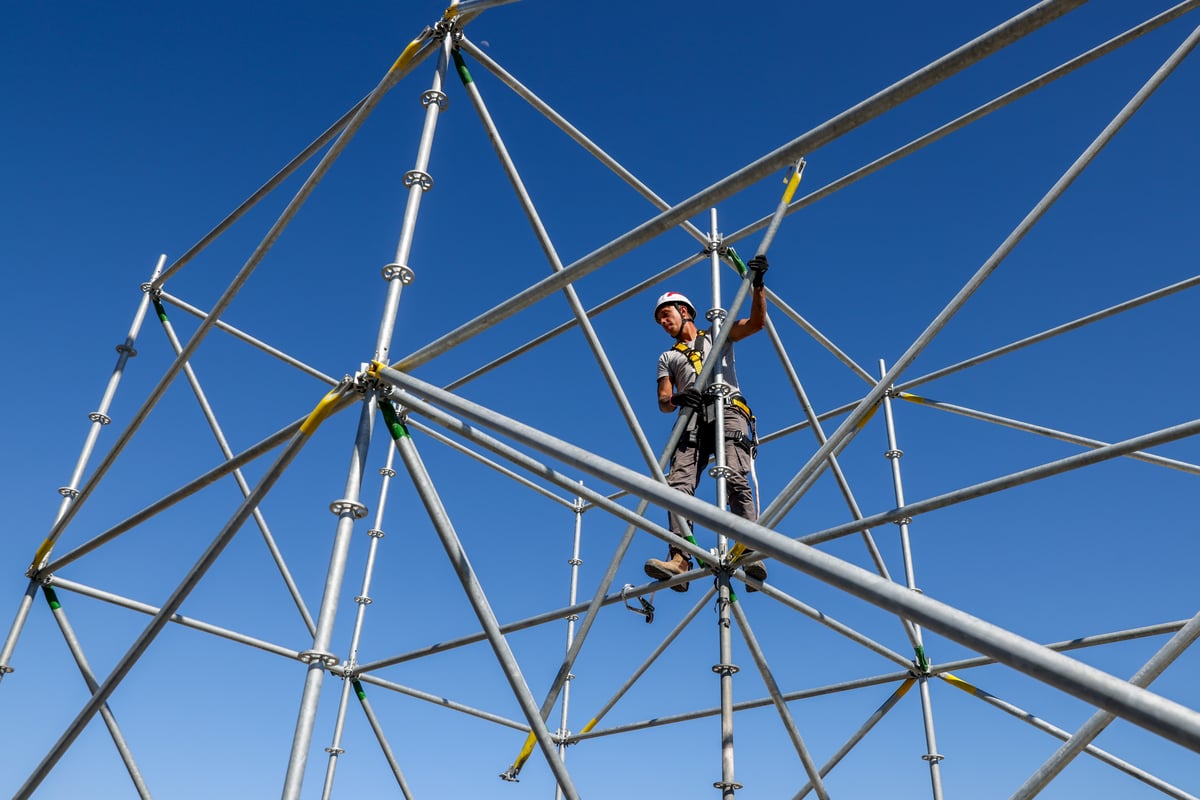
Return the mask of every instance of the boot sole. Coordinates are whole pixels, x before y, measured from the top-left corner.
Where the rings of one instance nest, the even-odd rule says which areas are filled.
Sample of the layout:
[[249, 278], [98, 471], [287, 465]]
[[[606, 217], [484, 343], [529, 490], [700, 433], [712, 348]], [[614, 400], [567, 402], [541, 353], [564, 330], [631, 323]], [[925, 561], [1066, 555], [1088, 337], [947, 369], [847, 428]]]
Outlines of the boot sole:
[[[672, 578], [677, 577], [678, 573], [672, 573], [652, 567], [647, 566], [643, 569], [646, 575], [656, 580], [668, 580]], [[677, 584], [667, 587], [677, 592], [688, 592], [689, 582]]]

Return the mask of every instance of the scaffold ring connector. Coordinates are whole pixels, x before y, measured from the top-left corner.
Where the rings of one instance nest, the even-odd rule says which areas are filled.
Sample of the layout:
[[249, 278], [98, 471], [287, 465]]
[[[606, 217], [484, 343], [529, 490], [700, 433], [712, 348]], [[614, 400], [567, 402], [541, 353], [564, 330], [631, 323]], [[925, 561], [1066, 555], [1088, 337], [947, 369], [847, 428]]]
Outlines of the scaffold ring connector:
[[115, 350], [120, 354], [128, 354], [129, 357], [136, 357], [138, 354], [137, 350], [131, 346], [122, 343], [115, 346]]
[[710, 321], [717, 320], [724, 320], [727, 316], [726, 310], [722, 308], [714, 308], [707, 311], [705, 315], [706, 319]]
[[714, 782], [713, 786], [723, 792], [730, 791], [736, 791], [742, 789], [744, 785], [734, 782], [728, 782], [721, 781], [717, 782]]
[[387, 467], [378, 469], [381, 476], [392, 478], [390, 477], [395, 477], [397, 473], [394, 469]]
[[904, 454], [902, 450], [898, 449], [890, 449], [884, 453], [886, 458], [891, 459], [897, 459], [901, 458]]
[[355, 602], [361, 605], [369, 605], [373, 603], [373, 599], [368, 596], [363, 595], [359, 595], [354, 598]]
[[430, 89], [423, 92], [421, 99], [421, 104], [426, 107], [432, 104], [436, 103], [442, 112], [448, 107], [449, 100], [446, 94], [436, 89]]
[[568, 564], [572, 566], [581, 566], [584, 562], [580, 559], [576, 558], [572, 558], [568, 560]]
[[405, 188], [410, 188], [415, 184], [419, 184], [422, 190], [427, 191], [433, 187], [433, 179], [428, 173], [418, 170], [411, 170], [404, 175], [403, 180]]
[[15, 669], [6, 664], [0, 664], [0, 674], [5, 674], [12, 673]]
[[333, 514], [340, 517], [347, 513], [352, 514], [355, 519], [363, 519], [369, 511], [365, 505], [346, 499], [340, 499], [331, 503], [329, 507]]
[[385, 535], [382, 530], [375, 529], [371, 529], [367, 531], [367, 535], [373, 538], [383, 538]]
[[415, 274], [411, 268], [406, 265], [395, 263], [388, 263], [382, 270], [382, 275], [385, 280], [390, 281], [399, 279], [403, 285], [408, 285], [412, 283], [415, 278]]
[[944, 756], [940, 754], [931, 753], [929, 754], [924, 754], [921, 758], [933, 764], [939, 763], [944, 760]]
[[712, 667], [713, 672], [723, 677], [735, 675], [740, 671], [739, 667], [733, 664], [717, 664]]
[[735, 473], [733, 469], [727, 466], [714, 466], [708, 470], [709, 476], [715, 478], [728, 478], [734, 475]]
[[332, 755], [340, 755], [345, 753], [345, 749], [334, 747], [327, 747], [323, 749], [328, 753]]
[[336, 667], [339, 663], [339, 659], [332, 653], [314, 650], [306, 650], [299, 653], [298, 658], [302, 663], [309, 664], [319, 662], [329, 668]]
[[907, 525], [911, 524], [913, 518], [905, 516], [897, 519], [893, 521], [896, 525], [900, 526]]
[[79, 496], [79, 491], [73, 487], [66, 486], [62, 487], [59, 487], [57, 491], [63, 497], [74, 499]]
[[103, 425], [107, 425], [111, 423], [111, 418], [99, 411], [88, 413], [88, 419], [93, 422]]

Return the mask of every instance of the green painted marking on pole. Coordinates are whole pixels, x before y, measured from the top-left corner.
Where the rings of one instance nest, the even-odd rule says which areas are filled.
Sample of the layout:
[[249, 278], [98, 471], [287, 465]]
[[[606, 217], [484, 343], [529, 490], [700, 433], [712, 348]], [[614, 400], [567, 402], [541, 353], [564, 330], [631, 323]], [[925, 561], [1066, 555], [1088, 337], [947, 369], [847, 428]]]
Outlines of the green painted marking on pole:
[[473, 80], [463, 58], [457, 48], [452, 51], [452, 56], [456, 65], [456, 69], [463, 84], [466, 85], [473, 83]]
[[365, 692], [360, 682], [357, 679], [352, 681], [352, 685], [359, 700], [361, 701], [365, 701]]
[[727, 254], [730, 259], [741, 276], [745, 276], [748, 270], [748, 266], [732, 247], [727, 247]]
[[924, 650], [923, 646], [916, 646], [915, 650], [917, 659], [917, 665], [923, 674], [927, 674], [929, 671], [930, 663]]
[[409, 432], [405, 425], [401, 422], [392, 403], [385, 399], [381, 399], [379, 406], [392, 438], [396, 440], [410, 436]]
[[152, 301], [154, 305], [157, 315], [161, 322], [167, 322], [168, 320], [167, 314], [161, 301], [158, 297], [154, 297]]
[[[692, 544], [699, 547], [698, 543], [693, 535], [689, 533], [685, 538]], [[703, 559], [697, 557], [697, 562], [700, 567], [704, 567], [707, 566]]]
[[49, 586], [43, 586], [43, 593], [51, 609], [56, 611], [60, 609], [61, 605], [53, 588]]

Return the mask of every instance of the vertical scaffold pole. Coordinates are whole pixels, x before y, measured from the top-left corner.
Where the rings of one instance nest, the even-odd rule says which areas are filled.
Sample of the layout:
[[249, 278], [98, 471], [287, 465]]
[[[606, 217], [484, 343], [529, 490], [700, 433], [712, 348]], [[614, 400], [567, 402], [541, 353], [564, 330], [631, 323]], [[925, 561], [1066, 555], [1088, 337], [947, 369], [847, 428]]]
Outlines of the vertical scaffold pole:
[[[325, 749], [329, 756], [321, 800], [329, 800], [332, 793], [333, 784], [338, 758], [345, 752], [341, 745], [341, 738], [354, 675], [358, 667], [357, 655], [367, 606], [371, 604], [370, 590], [378, 546], [384, 535], [382, 528], [387, 495], [391, 478], [397, 475], [393, 467], [395, 450], [389, 447], [386, 465], [378, 471], [382, 477], [373, 527], [366, 533], [371, 538], [360, 594], [355, 597], [357, 609], [348, 657], [343, 665], [344, 683], [335, 723], [334, 735], [330, 746]], [[364, 693], [353, 687], [362, 704], [366, 702]], [[402, 782], [401, 789], [409, 796], [406, 788]]]
[[[580, 558], [582, 521], [582, 516], [584, 509], [584, 498], [576, 496], [574, 508], [574, 528], [572, 550], [572, 556], [569, 562], [570, 568], [570, 585], [568, 606], [573, 607], [577, 600], [579, 569], [583, 562]], [[568, 727], [570, 690], [574, 675], [568, 674], [567, 681], [563, 684], [558, 747], [560, 758], [565, 764], [567, 742], [570, 732]], [[573, 613], [567, 616], [566, 651], [569, 655], [574, 642], [575, 624], [580, 617]], [[556, 784], [555, 793], [555, 800], [562, 800], [562, 788]]]
[[[914, 664], [921, 701], [927, 748], [927, 753], [921, 757], [929, 763], [933, 800], [942, 800], [943, 796], [940, 774], [940, 763], [944, 757], [938, 753], [929, 686], [929, 661], [923, 646], [923, 634], [920, 626], [912, 622], [911, 630], [914, 637], [916, 658]], [[883, 394], [883, 401], [889, 450], [884, 454], [890, 463], [897, 507], [903, 507], [905, 503], [900, 465], [899, 461], [903, 454], [897, 445], [890, 392]], [[906, 585], [911, 591], [917, 591], [908, 527], [911, 520], [906, 517], [895, 520], [899, 530], [903, 557]], [[880, 359], [880, 375], [886, 375], [885, 363]]]
[[[364, 402], [344, 498], [330, 505], [339, 519], [310, 661], [282, 796], [284, 800], [299, 800], [324, 671], [337, 660], [329, 651], [338, 597], [343, 581], [354, 520], [366, 515], [366, 509], [358, 501], [361, 485], [361, 478], [377, 407], [377, 397], [371, 392]], [[383, 276], [388, 283], [387, 295], [377, 336], [375, 355], [376, 361], [386, 361], [403, 287], [413, 280], [413, 273], [406, 263], [409, 255], [422, 193], [432, 187], [433, 180], [426, 172], [439, 113], [447, 103], [442, 89], [452, 41], [448, 29], [443, 26], [439, 60], [430, 89], [422, 94], [421, 101], [427, 110], [414, 169], [405, 174], [404, 182], [409, 191], [395, 261], [383, 268]]]
[[[116, 346], [118, 358], [110, 377], [98, 409], [88, 415], [91, 424], [69, 483], [58, 490], [62, 498], [52, 529], [58, 525], [79, 493], [79, 486], [101, 430], [111, 421], [107, 414], [121, 380], [128, 360], [137, 354], [135, 345], [150, 304], [150, 294], [144, 291], [124, 342]], [[26, 621], [39, 585], [31, 574], [31, 580], [20, 602], [12, 625], [3, 645], [0, 649], [0, 680], [13, 669], [10, 665], [10, 660]], [[46, 540], [38, 550], [32, 561], [31, 572], [44, 566], [50, 555], [51, 540]], [[165, 266], [166, 258], [165, 253], [159, 257], [151, 277], [151, 282], [157, 278]]]
[[[730, 388], [724, 382], [720, 353], [716, 348], [725, 316], [721, 303], [720, 279], [721, 275], [720, 244], [717, 211], [714, 207], [710, 212], [710, 260], [712, 291], [712, 307], [706, 315], [711, 324], [713, 347], [709, 353], [709, 360], [713, 363], [711, 379], [707, 387], [696, 387], [707, 396], [713, 415], [713, 445], [715, 464], [708, 472], [716, 481], [716, 506], [725, 510], [727, 503], [727, 494], [724, 425], [724, 399]], [[730, 572], [727, 568], [717, 570], [718, 598], [719, 661], [713, 668], [720, 681], [721, 735], [721, 780], [713, 784], [721, 791], [723, 800], [732, 800], [736, 790], [743, 787], [735, 782], [733, 735], [733, 676], [739, 669], [732, 663], [731, 602]], [[728, 557], [728, 540], [723, 532], [718, 532], [717, 562], [725, 567]]]

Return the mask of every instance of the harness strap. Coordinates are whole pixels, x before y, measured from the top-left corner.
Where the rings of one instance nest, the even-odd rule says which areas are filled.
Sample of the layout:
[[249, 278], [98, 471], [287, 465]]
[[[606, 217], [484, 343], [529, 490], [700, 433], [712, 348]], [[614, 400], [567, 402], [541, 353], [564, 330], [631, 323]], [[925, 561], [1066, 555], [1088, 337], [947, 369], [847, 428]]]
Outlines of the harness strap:
[[[673, 349], [681, 353], [688, 359], [697, 375], [699, 375], [702, 369], [702, 362], [703, 356], [700, 350], [691, 348], [685, 343], [681, 341], [677, 341]], [[705, 331], [697, 331], [696, 341], [697, 345], [705, 335]]]

